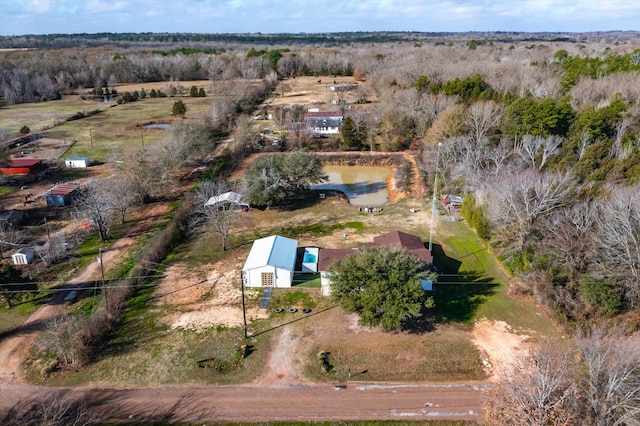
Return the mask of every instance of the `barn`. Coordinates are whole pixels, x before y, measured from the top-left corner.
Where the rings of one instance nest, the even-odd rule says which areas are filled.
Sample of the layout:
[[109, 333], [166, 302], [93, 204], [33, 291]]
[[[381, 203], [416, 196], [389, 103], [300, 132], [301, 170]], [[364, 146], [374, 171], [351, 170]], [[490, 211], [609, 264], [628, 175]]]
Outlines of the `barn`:
[[30, 159], [25, 158], [23, 159], [12, 159], [5, 162], [4, 164], [0, 165], [0, 174], [7, 175], [24, 175], [35, 174], [45, 169], [44, 161], [41, 159]]
[[90, 166], [90, 159], [87, 157], [71, 157], [65, 160], [65, 166], [68, 168], [86, 168]]
[[297, 241], [281, 236], [276, 235], [255, 240], [242, 270], [243, 284], [248, 287], [265, 287], [288, 288], [292, 286], [293, 276], [296, 263]]
[[79, 193], [79, 185], [74, 183], [67, 183], [63, 184], [59, 184], [47, 191], [44, 195], [46, 202], [47, 207], [60, 207], [68, 205]]

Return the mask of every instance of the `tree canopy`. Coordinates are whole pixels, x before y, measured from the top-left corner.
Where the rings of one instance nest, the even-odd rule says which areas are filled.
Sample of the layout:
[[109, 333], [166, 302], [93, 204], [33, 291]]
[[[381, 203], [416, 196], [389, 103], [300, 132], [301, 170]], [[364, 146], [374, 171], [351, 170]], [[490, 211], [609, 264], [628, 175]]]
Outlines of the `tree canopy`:
[[426, 294], [421, 285], [421, 279], [435, 279], [435, 274], [430, 272], [427, 264], [402, 248], [381, 246], [364, 249], [332, 264], [329, 268], [332, 297], [346, 312], [358, 314], [360, 324], [370, 326], [381, 325], [385, 331], [400, 331], [407, 319], [420, 316], [424, 308], [433, 307], [433, 299]]
[[517, 99], [506, 108], [501, 130], [505, 134], [520, 137], [526, 134], [544, 136], [554, 135], [565, 136], [568, 132], [571, 121], [574, 115], [573, 110], [571, 106], [566, 99], [558, 100], [547, 98], [537, 100], [531, 97], [522, 97]]
[[298, 194], [303, 190], [326, 179], [319, 157], [311, 153], [303, 151], [296, 151], [284, 156], [269, 156], [258, 158], [250, 167], [245, 178], [247, 196], [251, 204], [259, 206], [265, 206], [269, 207], [281, 203], [287, 197]]

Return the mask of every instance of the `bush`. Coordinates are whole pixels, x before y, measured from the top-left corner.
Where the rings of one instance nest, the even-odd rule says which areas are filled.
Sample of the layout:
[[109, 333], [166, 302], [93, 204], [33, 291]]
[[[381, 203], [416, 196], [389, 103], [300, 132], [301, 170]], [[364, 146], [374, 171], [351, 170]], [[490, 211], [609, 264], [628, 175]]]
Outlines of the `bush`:
[[475, 230], [479, 237], [485, 240], [489, 240], [491, 232], [490, 231], [490, 223], [485, 214], [484, 207], [476, 205], [476, 201], [474, 196], [469, 194], [470, 195], [465, 196], [461, 212], [463, 217], [467, 220], [468, 224]]

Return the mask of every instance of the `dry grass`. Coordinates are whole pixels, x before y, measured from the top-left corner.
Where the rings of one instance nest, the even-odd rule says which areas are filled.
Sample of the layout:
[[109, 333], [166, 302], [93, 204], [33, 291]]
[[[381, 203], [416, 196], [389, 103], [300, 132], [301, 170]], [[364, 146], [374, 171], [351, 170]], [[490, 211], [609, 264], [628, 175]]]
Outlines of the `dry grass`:
[[[350, 372], [352, 380], [391, 381], [441, 381], [480, 380], [485, 378], [477, 349], [470, 341], [470, 331], [454, 326], [444, 326], [432, 332], [420, 333], [411, 333], [407, 332], [392, 334], [383, 332], [378, 328], [363, 328], [359, 326], [355, 315], [345, 315], [341, 310], [336, 308], [325, 312], [312, 319], [300, 330], [304, 337], [300, 350], [305, 355], [304, 372], [311, 378], [321, 381], [347, 380]], [[316, 357], [319, 352], [328, 352], [333, 368], [328, 374], [322, 371]], [[423, 322], [428, 325], [429, 320], [424, 317]]]

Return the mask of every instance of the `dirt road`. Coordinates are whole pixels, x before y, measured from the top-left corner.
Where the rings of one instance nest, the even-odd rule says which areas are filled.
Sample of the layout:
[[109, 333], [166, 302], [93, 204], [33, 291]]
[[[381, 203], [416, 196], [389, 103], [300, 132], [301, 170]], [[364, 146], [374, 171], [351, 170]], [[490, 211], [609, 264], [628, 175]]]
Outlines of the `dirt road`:
[[[176, 422], [215, 421], [301, 421], [379, 419], [396, 420], [403, 419], [457, 419], [480, 420], [480, 396], [483, 385], [470, 383], [446, 384], [373, 384], [350, 382], [323, 386], [306, 386], [302, 385], [276, 389], [271, 388], [238, 386], [228, 387], [193, 387], [118, 389], [73, 389], [61, 391], [65, 399], [85, 402], [88, 409], [100, 413], [102, 421], [124, 422], [165, 421]], [[19, 397], [26, 398], [45, 394], [42, 389], [20, 385], [7, 388], [0, 388], [0, 410], [7, 410]]]

